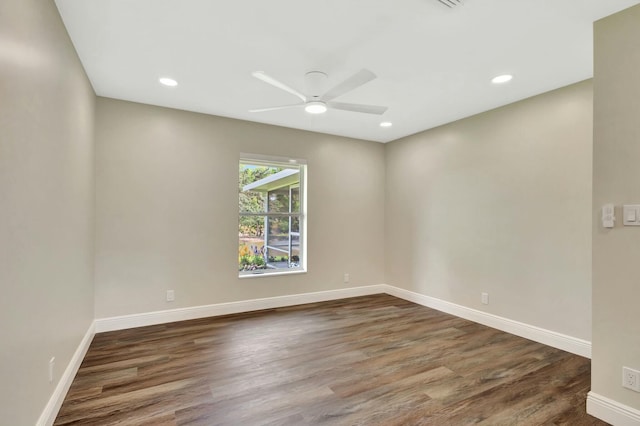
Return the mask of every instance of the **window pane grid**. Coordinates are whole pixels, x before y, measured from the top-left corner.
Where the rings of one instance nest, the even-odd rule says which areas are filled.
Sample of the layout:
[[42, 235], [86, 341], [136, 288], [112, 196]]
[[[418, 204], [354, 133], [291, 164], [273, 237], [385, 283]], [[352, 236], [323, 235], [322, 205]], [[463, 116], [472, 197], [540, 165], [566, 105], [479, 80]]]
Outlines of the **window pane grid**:
[[239, 275], [259, 273], [280, 272], [288, 270], [304, 271], [302, 246], [304, 225], [303, 202], [304, 174], [305, 166], [282, 163], [255, 162], [243, 158], [240, 163], [239, 198]]

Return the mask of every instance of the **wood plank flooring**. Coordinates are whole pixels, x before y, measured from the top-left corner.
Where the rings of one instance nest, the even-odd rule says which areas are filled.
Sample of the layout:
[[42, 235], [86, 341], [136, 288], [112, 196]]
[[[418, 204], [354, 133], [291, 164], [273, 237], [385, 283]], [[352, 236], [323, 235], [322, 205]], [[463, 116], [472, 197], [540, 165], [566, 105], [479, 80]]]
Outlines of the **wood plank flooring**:
[[585, 400], [590, 384], [590, 360], [386, 295], [377, 295], [139, 328], [96, 335], [62, 406], [55, 425], [298, 425], [570, 425], [574, 426], [607, 425], [585, 413]]

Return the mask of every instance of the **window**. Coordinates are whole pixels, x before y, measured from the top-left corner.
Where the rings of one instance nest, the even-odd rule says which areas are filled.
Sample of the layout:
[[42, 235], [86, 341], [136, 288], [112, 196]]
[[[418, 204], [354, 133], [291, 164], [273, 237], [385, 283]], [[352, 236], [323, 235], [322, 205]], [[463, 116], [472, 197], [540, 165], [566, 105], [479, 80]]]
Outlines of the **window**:
[[305, 176], [306, 166], [303, 161], [294, 159], [277, 159], [242, 155], [239, 165], [239, 229], [238, 268], [240, 276], [290, 272], [306, 271], [305, 246]]

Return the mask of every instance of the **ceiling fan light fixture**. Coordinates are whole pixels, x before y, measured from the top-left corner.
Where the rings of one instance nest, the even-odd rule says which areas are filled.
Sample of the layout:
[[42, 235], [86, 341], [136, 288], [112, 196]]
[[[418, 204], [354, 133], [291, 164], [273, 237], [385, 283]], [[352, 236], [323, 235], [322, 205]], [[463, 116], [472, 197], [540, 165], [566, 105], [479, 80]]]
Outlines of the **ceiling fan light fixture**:
[[305, 106], [305, 111], [311, 114], [321, 114], [326, 112], [327, 111], [327, 107], [325, 103], [320, 101], [310, 101], [312, 102], [308, 102]]
[[365, 69], [363, 69], [353, 75], [327, 91], [324, 90], [324, 81], [327, 77], [327, 74], [317, 71], [313, 71], [306, 74], [307, 85], [310, 92], [309, 94], [304, 94], [260, 71], [255, 71], [252, 76], [276, 88], [296, 96], [302, 100], [302, 103], [255, 109], [250, 109], [249, 112], [263, 112], [287, 109], [303, 106], [307, 113], [318, 115], [326, 112], [329, 108], [339, 110], [361, 113], [380, 115], [384, 114], [388, 107], [383, 106], [358, 104], [332, 101], [335, 99], [359, 87], [376, 78], [374, 73]]
[[158, 79], [161, 84], [165, 86], [172, 87], [174, 87], [178, 85], [177, 81], [176, 80], [169, 77], [162, 77]]

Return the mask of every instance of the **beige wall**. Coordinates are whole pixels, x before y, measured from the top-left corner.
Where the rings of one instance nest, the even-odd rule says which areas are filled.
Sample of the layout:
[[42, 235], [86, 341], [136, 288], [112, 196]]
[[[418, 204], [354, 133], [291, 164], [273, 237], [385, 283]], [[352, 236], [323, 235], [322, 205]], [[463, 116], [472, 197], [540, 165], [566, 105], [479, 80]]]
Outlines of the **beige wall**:
[[[415, 135], [386, 145], [386, 283], [412, 291], [575, 337], [591, 340], [591, 212], [592, 86], [589, 80]], [[489, 293], [490, 305], [481, 305], [481, 292]]]
[[[384, 146], [380, 144], [276, 127], [102, 98], [97, 98], [96, 157], [97, 211], [95, 281], [97, 318], [185, 307], [384, 283]], [[308, 162], [308, 274], [299, 275], [237, 279], [237, 189], [239, 156], [241, 152], [305, 158]], [[176, 302], [165, 301], [166, 289], [175, 289]], [[344, 272], [350, 273], [351, 283], [343, 284]]]
[[[621, 387], [622, 365], [640, 370], [640, 278], [640, 228], [622, 226], [621, 204], [640, 204], [640, 93], [640, 5], [596, 22], [595, 27], [594, 128], [593, 213], [593, 336], [592, 391], [598, 394], [640, 410], [640, 394]], [[600, 207], [606, 203], [615, 203], [618, 220], [614, 229], [603, 229], [600, 223]]]
[[[52, 1], [30, 0], [3, 0], [0, 4], [0, 287], [2, 291], [0, 304], [0, 423], [8, 425], [33, 425], [48, 401], [62, 373], [93, 320], [93, 137], [94, 95]], [[55, 380], [51, 385], [48, 380], [48, 362], [53, 355], [56, 359]]]

